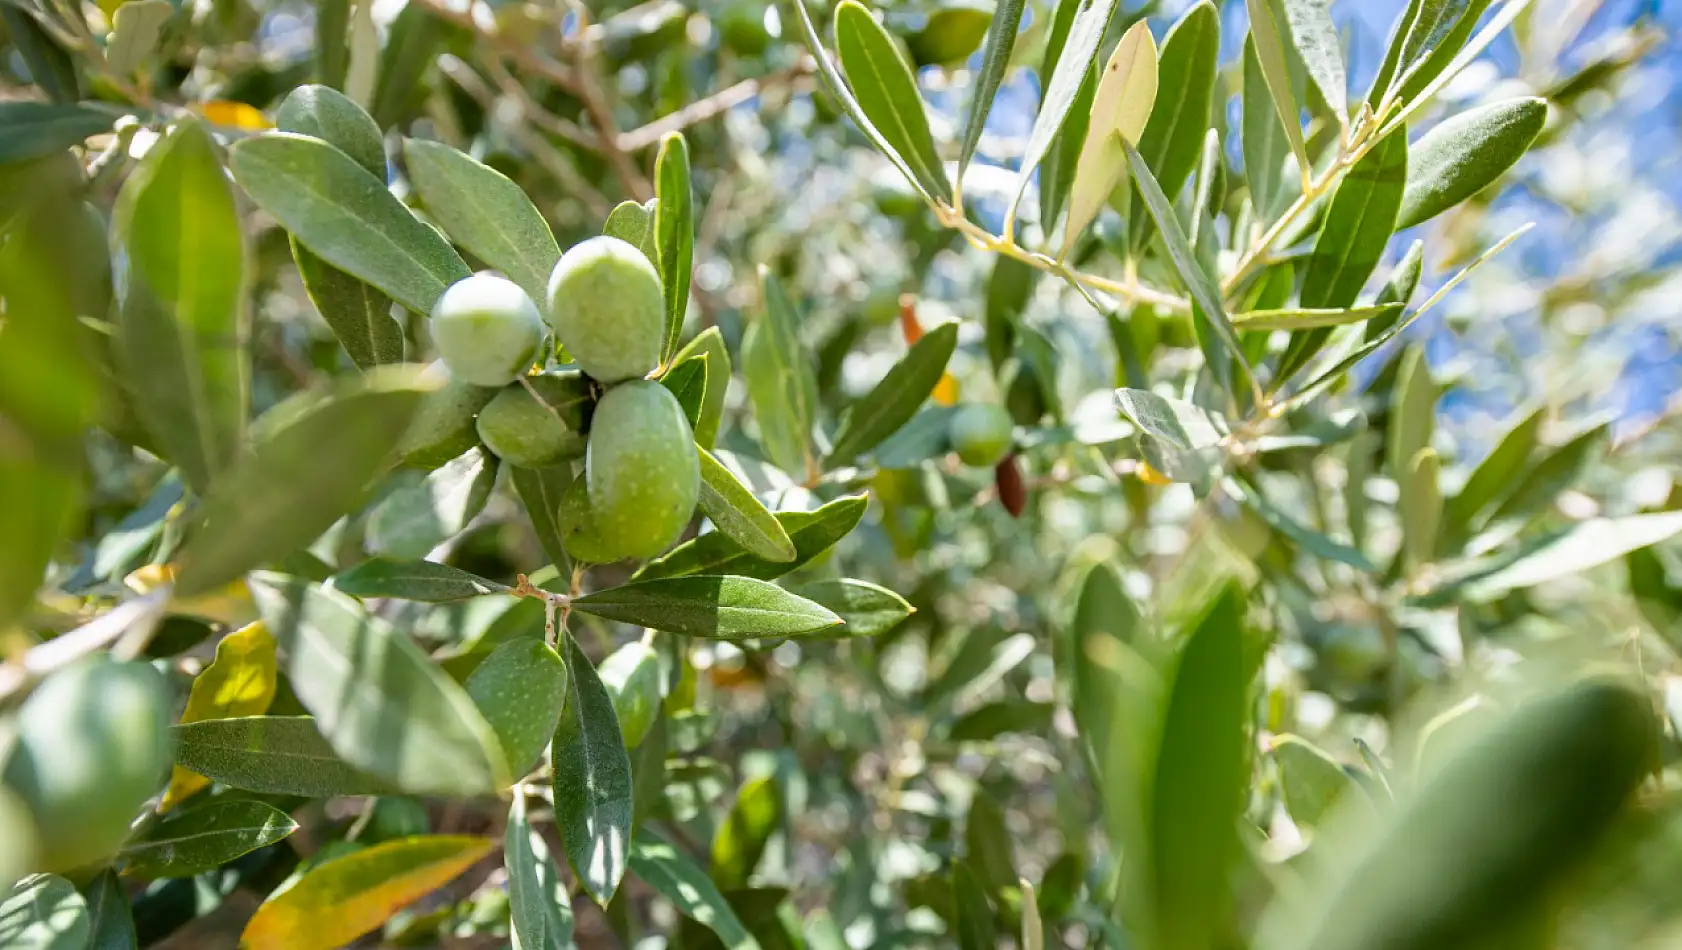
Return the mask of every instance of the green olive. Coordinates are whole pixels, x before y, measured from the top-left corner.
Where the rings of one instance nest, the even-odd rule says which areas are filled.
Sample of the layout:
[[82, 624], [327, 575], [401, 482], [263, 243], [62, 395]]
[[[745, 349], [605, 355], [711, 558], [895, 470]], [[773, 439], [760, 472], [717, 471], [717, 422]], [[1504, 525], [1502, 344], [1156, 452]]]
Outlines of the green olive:
[[5, 771], [6, 784], [21, 797], [33, 815], [41, 846], [39, 854], [44, 871], [63, 872], [108, 858], [123, 842], [131, 823], [150, 797], [161, 788], [172, 759], [169, 728], [170, 705], [163, 677], [147, 663], [117, 663], [102, 657], [83, 661], [52, 674], [27, 699], [17, 717], [17, 744]]
[[458, 281], [445, 290], [434, 306], [431, 317], [431, 332], [442, 359], [454, 378], [473, 385], [491, 387], [509, 384], [528, 371], [537, 357], [543, 339], [544, 323], [533, 301], [518, 285], [498, 275], [481, 272]]
[[950, 420], [949, 429], [951, 441], [961, 461], [973, 467], [993, 467], [1008, 454], [1013, 444], [1014, 430], [1012, 416], [1003, 408], [994, 404], [975, 403], [960, 406]]
[[476, 428], [479, 438], [492, 453], [508, 464], [529, 468], [543, 468], [579, 456], [584, 453], [583, 416], [589, 397], [588, 383], [576, 373], [546, 373], [506, 386], [479, 412]]
[[527, 637], [505, 642], [481, 662], [463, 685], [501, 743], [511, 779], [517, 780], [525, 776], [536, 764], [553, 735], [566, 699], [566, 666], [554, 649], [540, 639]]
[[677, 399], [658, 382], [634, 381], [610, 389], [595, 408], [586, 458], [586, 477], [590, 509], [597, 531], [627, 557], [647, 558], [658, 554], [677, 540], [692, 516], [699, 495], [699, 465], [692, 430]]
[[657, 366], [665, 334], [665, 307], [660, 276], [641, 249], [617, 238], [600, 235], [575, 245], [565, 253], [551, 275], [548, 291], [548, 315], [560, 342], [584, 372], [600, 382], [609, 383], [645, 376]]
[[591, 564], [607, 564], [623, 559], [626, 555], [605, 539], [598, 530], [590, 510], [586, 479], [581, 477], [574, 480], [563, 493], [556, 518], [563, 545], [569, 555], [578, 561]]
[[651, 647], [639, 641], [624, 645], [609, 656], [598, 666], [597, 671], [612, 700], [625, 745], [630, 748], [639, 745], [653, 726], [662, 700], [658, 656]]

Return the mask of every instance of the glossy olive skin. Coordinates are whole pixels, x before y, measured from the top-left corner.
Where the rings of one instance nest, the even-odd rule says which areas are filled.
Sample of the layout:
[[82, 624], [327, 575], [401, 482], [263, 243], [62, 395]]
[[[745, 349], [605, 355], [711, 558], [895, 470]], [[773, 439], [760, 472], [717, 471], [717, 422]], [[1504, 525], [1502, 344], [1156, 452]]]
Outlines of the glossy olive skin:
[[583, 372], [604, 384], [646, 376], [657, 367], [664, 341], [666, 317], [663, 290], [658, 272], [640, 249], [615, 237], [597, 236], [578, 243], [564, 254], [551, 275], [546, 303], [549, 320], [562, 344]]
[[492, 387], [507, 385], [528, 371], [537, 358], [544, 332], [544, 323], [535, 304], [519, 286], [501, 276], [481, 272], [455, 282], [438, 298], [431, 315], [431, 332], [440, 356], [454, 378], [474, 386]]
[[50, 675], [30, 696], [19, 712], [17, 744], [5, 769], [5, 782], [24, 802], [33, 816], [40, 843], [38, 855], [42, 870], [62, 872], [105, 859], [124, 842], [130, 824], [153, 794], [161, 789], [172, 759], [169, 723], [171, 711], [166, 681], [150, 665], [138, 662], [117, 663], [102, 657], [84, 660]]
[[949, 422], [950, 439], [960, 459], [964, 464], [976, 467], [992, 467], [1008, 454], [1013, 445], [1014, 427], [1010, 414], [999, 405], [976, 403], [959, 406]]
[[599, 401], [592, 421], [585, 468], [589, 505], [596, 532], [626, 557], [645, 558], [659, 554], [678, 539], [693, 514], [699, 495], [699, 463], [689, 422], [676, 398], [658, 382], [634, 381], [611, 388]]
[[480, 441], [501, 460], [509, 464], [530, 468], [550, 466], [584, 454], [585, 442], [582, 432], [590, 398], [588, 382], [575, 372], [562, 372], [530, 377], [504, 387], [478, 414], [476, 429]]
[[536, 638], [520, 638], [503, 644], [482, 661], [463, 685], [501, 744], [510, 777], [517, 781], [533, 769], [552, 737], [566, 701], [566, 667], [560, 656], [547, 644]]

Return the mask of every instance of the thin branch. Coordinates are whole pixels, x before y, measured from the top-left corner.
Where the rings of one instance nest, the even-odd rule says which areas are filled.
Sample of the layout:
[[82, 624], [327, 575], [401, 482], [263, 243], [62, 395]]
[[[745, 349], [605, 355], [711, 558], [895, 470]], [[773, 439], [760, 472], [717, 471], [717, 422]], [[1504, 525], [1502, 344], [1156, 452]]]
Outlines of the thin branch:
[[578, 84], [576, 78], [566, 66], [544, 55], [527, 44], [506, 36], [495, 30], [483, 28], [473, 16], [471, 7], [465, 11], [454, 10], [441, 0], [413, 0], [436, 16], [471, 32], [483, 39], [500, 54], [514, 61], [524, 69], [542, 77], [560, 88], [576, 95]]
[[617, 144], [623, 151], [632, 152], [655, 145], [666, 134], [708, 121], [768, 90], [794, 84], [811, 73], [816, 66], [810, 57], [803, 56], [798, 64], [766, 76], [743, 80], [647, 124], [619, 135]]
[[[578, 46], [575, 76], [577, 81], [574, 93], [580, 100], [603, 145], [601, 152], [613, 167], [623, 186], [637, 201], [642, 202], [654, 197], [652, 184], [627, 152], [619, 143], [620, 131], [610, 103], [600, 81], [596, 44], [587, 42]], [[567, 0], [584, 28], [589, 29], [589, 11], [580, 0]]]
[[127, 659], [140, 654], [161, 619], [172, 594], [172, 588], [166, 584], [140, 597], [121, 603], [82, 626], [29, 650], [19, 662], [0, 665], [0, 701], [21, 691], [31, 683], [88, 655], [115, 645], [114, 652]]

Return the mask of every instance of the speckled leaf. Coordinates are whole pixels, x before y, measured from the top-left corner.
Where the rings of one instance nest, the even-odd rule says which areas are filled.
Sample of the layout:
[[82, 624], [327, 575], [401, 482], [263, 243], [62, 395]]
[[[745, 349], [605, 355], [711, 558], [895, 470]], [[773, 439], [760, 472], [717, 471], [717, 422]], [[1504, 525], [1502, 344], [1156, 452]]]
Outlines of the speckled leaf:
[[830, 631], [843, 634], [841, 618], [828, 609], [761, 580], [743, 576], [695, 575], [639, 581], [582, 596], [573, 602], [573, 609], [612, 620], [686, 635], [727, 640], [806, 636]]

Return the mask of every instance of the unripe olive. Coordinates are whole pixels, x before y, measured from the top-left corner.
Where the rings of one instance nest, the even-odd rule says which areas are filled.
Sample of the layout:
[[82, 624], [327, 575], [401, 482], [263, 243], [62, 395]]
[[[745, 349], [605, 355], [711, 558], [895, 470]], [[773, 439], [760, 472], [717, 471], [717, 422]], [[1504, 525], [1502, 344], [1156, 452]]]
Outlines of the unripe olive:
[[425, 372], [426, 376], [446, 380], [441, 387], [424, 395], [398, 448], [398, 456], [404, 465], [431, 470], [438, 467], [480, 444], [475, 424], [477, 414], [500, 392], [498, 388], [477, 386], [451, 376], [443, 361], [439, 360], [430, 365]]
[[626, 555], [600, 534], [590, 510], [586, 478], [576, 478], [563, 493], [556, 519], [563, 545], [568, 554], [577, 561], [593, 564], [607, 564], [623, 559]]
[[577, 372], [559, 372], [530, 377], [505, 387], [479, 412], [476, 429], [479, 438], [490, 451], [506, 463], [527, 468], [547, 467], [584, 454], [585, 444], [582, 434], [590, 397], [588, 382]]
[[591, 514], [602, 537], [622, 551], [626, 557], [646, 558], [659, 554], [679, 537], [692, 516], [699, 494], [699, 463], [691, 429], [678, 400], [658, 382], [634, 381], [610, 389], [596, 407], [586, 457], [586, 475]]
[[765, 6], [755, 0], [737, 0], [724, 7], [714, 19], [713, 24], [719, 31], [721, 44], [735, 53], [745, 56], [758, 56], [763, 54], [770, 44], [771, 36], [764, 22]]
[[510, 777], [517, 780], [525, 776], [535, 765], [554, 734], [567, 696], [565, 663], [551, 646], [536, 638], [524, 637], [504, 643], [483, 660], [463, 685], [501, 744]]
[[950, 439], [961, 461], [973, 467], [993, 467], [1010, 451], [1013, 444], [1013, 420], [1005, 409], [995, 404], [985, 403], [973, 403], [960, 406], [952, 416], [949, 425]]
[[455, 282], [438, 298], [431, 315], [431, 332], [441, 357], [455, 379], [478, 386], [494, 387], [511, 383], [528, 370], [536, 359], [543, 337], [544, 323], [534, 303], [521, 287], [499, 275], [481, 272]]
[[630, 748], [639, 745], [654, 724], [662, 699], [658, 656], [651, 647], [639, 641], [626, 644], [609, 656], [598, 666], [597, 671], [612, 700], [625, 745]]
[[604, 384], [645, 376], [657, 366], [665, 334], [665, 310], [660, 276], [641, 249], [617, 238], [598, 235], [569, 248], [554, 269], [548, 287], [548, 316], [561, 344], [585, 373]]
[[18, 714], [16, 746], [5, 771], [6, 783], [24, 800], [33, 815], [40, 842], [41, 869], [60, 873], [99, 861], [116, 851], [127, 835], [129, 826], [150, 796], [160, 788], [171, 761], [168, 696], [164, 679], [149, 665], [137, 662], [116, 663], [102, 657], [82, 661], [50, 675], [29, 697]]

